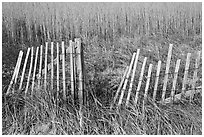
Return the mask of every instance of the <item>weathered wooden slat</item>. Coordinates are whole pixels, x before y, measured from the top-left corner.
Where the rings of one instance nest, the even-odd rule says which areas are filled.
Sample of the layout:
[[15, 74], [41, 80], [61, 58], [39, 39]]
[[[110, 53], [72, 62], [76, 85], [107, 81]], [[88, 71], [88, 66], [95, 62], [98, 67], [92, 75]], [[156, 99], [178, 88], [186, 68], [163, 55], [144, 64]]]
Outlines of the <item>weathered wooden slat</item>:
[[166, 93], [166, 91], [168, 80], [168, 76], [170, 64], [172, 52], [173, 44], [170, 44], [168, 53], [166, 67], [164, 81], [162, 93], [162, 101], [164, 101]]
[[57, 43], [57, 58], [56, 56], [57, 64], [57, 92], [59, 92], [59, 87], [60, 89], [59, 84], [59, 43]]
[[188, 52], [187, 57], [185, 68], [184, 76], [182, 86], [182, 96], [185, 95], [186, 86], [186, 82], [188, 75], [188, 73], [190, 62], [191, 53], [189, 53]]
[[75, 96], [74, 98], [75, 90], [75, 85], [74, 72], [73, 55], [74, 45], [72, 44], [74, 44], [71, 40], [69, 41], [70, 49], [69, 47], [70, 51], [70, 66], [71, 80], [71, 93], [73, 101], [74, 104], [74, 100]]
[[21, 90], [23, 82], [24, 77], [27, 64], [27, 62], [29, 55], [30, 52], [30, 48], [28, 48], [26, 55], [26, 57], [24, 63], [23, 69], [20, 82], [19, 89], [20, 90]]
[[144, 97], [144, 101], [143, 99], [144, 103], [145, 103], [147, 99], [147, 95], [148, 93], [150, 80], [151, 77], [152, 67], [154, 65], [150, 64], [149, 67], [148, 72], [146, 85], [145, 90]]
[[43, 50], [43, 46], [41, 44], [40, 51], [40, 60], [39, 69], [39, 73], [37, 74], [38, 80], [38, 88], [40, 88], [41, 79], [42, 67], [42, 58]]
[[116, 101], [118, 97], [119, 93], [120, 92], [125, 80], [129, 67], [128, 65], [126, 68], [123, 76], [119, 86], [114, 97], [113, 104], [112, 103], [110, 108], [111, 110]]
[[20, 59], [23, 54], [22, 50], [21, 52], [20, 50], [19, 54], [16, 64], [12, 77], [12, 79], [11, 80], [8, 88], [6, 94], [9, 94], [10, 92], [11, 87], [15, 78], [17, 69], [19, 62]]
[[139, 48], [137, 51], [137, 53], [136, 58], [134, 62], [133, 71], [131, 77], [132, 75], [129, 88], [127, 97], [126, 102], [126, 106], [128, 106], [130, 98], [131, 92], [132, 92], [133, 84], [135, 76], [136, 69], [139, 56], [140, 50]]
[[34, 86], [35, 80], [35, 78], [36, 74], [35, 76], [37, 64], [38, 54], [39, 47], [37, 47], [36, 52], [35, 61], [34, 68], [32, 81], [32, 85], [31, 92], [33, 93]]
[[178, 59], [180, 60], [177, 60], [175, 69], [173, 83], [171, 93], [171, 100], [173, 103], [175, 95], [176, 85], [178, 74], [179, 67], [180, 65], [180, 61], [182, 60]]
[[46, 92], [47, 86], [47, 61], [48, 47], [48, 42], [46, 42], [45, 55], [45, 61], [44, 74], [44, 88]]
[[200, 59], [201, 51], [198, 51], [197, 57], [195, 63], [195, 68], [193, 76], [193, 80], [192, 85], [193, 93], [190, 97], [190, 100], [191, 102], [194, 96], [195, 92], [196, 83], [198, 79], [197, 72], [198, 74], [198, 69], [200, 61]]
[[138, 100], [139, 93], [142, 82], [145, 68], [146, 63], [147, 59], [147, 57], [145, 57], [143, 63], [140, 75], [139, 80], [139, 81], [136, 92], [135, 99], [135, 104], [137, 104]]
[[132, 57], [128, 72], [127, 73], [125, 81], [122, 89], [120, 98], [118, 104], [119, 107], [122, 103], [122, 100], [124, 95], [124, 91], [125, 92], [129, 77], [132, 69], [136, 54], [137, 53], [133, 53], [133, 57]]
[[82, 62], [81, 57], [82, 59], [81, 55], [82, 51], [81, 50], [81, 40], [79, 39], [75, 39], [75, 42], [77, 46], [76, 52], [78, 56], [78, 62], [77, 60], [78, 64], [77, 62], [78, 66], [79, 81], [79, 89], [78, 87], [79, 91], [79, 99], [80, 105], [83, 105], [83, 79], [82, 66]]
[[158, 62], [156, 75], [154, 89], [153, 96], [153, 100], [155, 103], [157, 90], [158, 85], [160, 72], [161, 66], [161, 61], [159, 60]]
[[53, 83], [54, 75], [54, 66], [53, 59], [54, 61], [53, 53], [54, 55], [53, 51], [54, 52], [53, 50], [54, 46], [53, 48], [54, 44], [55, 43], [51, 42], [51, 90], [53, 90], [54, 86], [54, 81]]
[[30, 79], [32, 69], [33, 61], [33, 46], [31, 49], [31, 59], [29, 71], [27, 81], [27, 83], [25, 91], [25, 95], [26, 95], [29, 87]]
[[66, 81], [65, 72], [65, 50], [64, 43], [63, 40], [61, 44], [62, 52], [62, 63], [63, 77], [63, 98], [66, 99], [66, 83], [65, 79]]
[[17, 82], [17, 81], [19, 70], [20, 68], [23, 55], [23, 51], [22, 54], [19, 59], [17, 68], [15, 77], [14, 86]]

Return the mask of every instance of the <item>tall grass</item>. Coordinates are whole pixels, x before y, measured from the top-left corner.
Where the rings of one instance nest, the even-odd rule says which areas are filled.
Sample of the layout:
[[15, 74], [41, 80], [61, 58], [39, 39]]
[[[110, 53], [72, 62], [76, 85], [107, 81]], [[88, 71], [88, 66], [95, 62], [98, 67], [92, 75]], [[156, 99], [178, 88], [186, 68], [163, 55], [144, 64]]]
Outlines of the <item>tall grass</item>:
[[[3, 87], [5, 90], [12, 74], [12, 71], [16, 61], [18, 51], [22, 50], [26, 52], [27, 47], [45, 45], [45, 41], [64, 41], [67, 45], [70, 39], [77, 37], [81, 38], [84, 49], [84, 53], [86, 73], [86, 91], [90, 92], [89, 101], [89, 106], [84, 108], [85, 113], [84, 118], [83, 129], [79, 125], [79, 116], [75, 106], [73, 106], [59, 96], [59, 101], [40, 88], [35, 90], [34, 97], [26, 97], [17, 90], [15, 95], [3, 96], [3, 121], [2, 126], [3, 134], [202, 134], [201, 125], [202, 108], [201, 105], [201, 98], [196, 98], [192, 104], [181, 102], [172, 106], [158, 106], [149, 99], [148, 103], [145, 107], [145, 114], [139, 106], [132, 106], [128, 109], [123, 108], [120, 110], [109, 111], [109, 106], [123, 74], [124, 70], [129, 63], [132, 55], [137, 49], [141, 49], [137, 69], [140, 70], [143, 57], [148, 57], [148, 63], [152, 63], [156, 66], [158, 60], [162, 60], [162, 66], [161, 71], [165, 70], [165, 65], [169, 42], [174, 44], [170, 71], [174, 71], [175, 62], [178, 58], [182, 59], [178, 79], [178, 83], [182, 81], [182, 75], [187, 52], [196, 53], [197, 50], [201, 50], [202, 36], [202, 10], [201, 3], [4, 3], [2, 5], [3, 17], [2, 21], [3, 63]], [[201, 63], [198, 76], [202, 76]], [[150, 90], [152, 89], [154, 81], [150, 82]], [[160, 79], [158, 90], [160, 90], [162, 83]], [[133, 93], [137, 87], [133, 84]], [[26, 102], [28, 108], [23, 108]], [[138, 70], [135, 77], [140, 75]], [[152, 71], [157, 71], [154, 67]], [[25, 119], [25, 112], [27, 112]]]

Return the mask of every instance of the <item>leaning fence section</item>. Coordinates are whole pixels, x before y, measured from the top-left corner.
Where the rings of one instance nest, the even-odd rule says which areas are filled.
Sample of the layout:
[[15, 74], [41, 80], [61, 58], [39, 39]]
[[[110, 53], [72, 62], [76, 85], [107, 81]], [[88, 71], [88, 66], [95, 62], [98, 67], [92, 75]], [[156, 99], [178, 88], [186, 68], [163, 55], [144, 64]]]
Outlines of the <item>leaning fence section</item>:
[[[136, 69], [138, 64], [138, 59], [140, 51], [140, 49], [137, 50], [137, 53], [133, 53], [133, 55], [129, 66], [126, 68], [123, 76], [117, 91], [114, 97], [114, 99], [111, 105], [111, 110], [114, 106], [118, 107], [121, 106], [124, 101], [124, 105], [128, 108], [130, 101], [135, 105], [139, 104], [139, 99], [144, 105], [147, 101], [147, 98], [151, 99], [153, 102], [162, 103], [160, 104], [172, 103], [179, 100], [183, 98], [190, 97], [190, 101], [192, 101], [195, 94], [201, 91], [201, 86], [197, 85], [196, 84], [200, 78], [198, 76], [198, 72], [201, 55], [201, 51], [198, 51], [196, 57], [193, 69], [193, 79], [191, 79], [189, 84], [188, 79], [188, 77], [191, 53], [188, 53], [187, 56], [184, 70], [182, 79], [182, 86], [179, 87], [177, 81], [178, 83], [178, 78], [179, 70], [181, 65], [181, 59], [178, 59], [176, 62], [175, 68], [173, 73], [169, 71], [172, 63], [171, 58], [172, 54], [173, 44], [170, 44], [169, 47], [166, 64], [162, 63], [160, 59], [157, 64], [158, 65], [149, 64], [147, 74], [145, 74], [145, 68], [147, 60], [147, 56], [146, 58], [145, 56], [140, 70], [138, 69]], [[161, 66], [163, 65], [167, 66], [166, 67], [164, 75], [161, 75]], [[134, 80], [135, 78], [135, 73], [136, 71], [140, 71], [140, 74], [139, 79]], [[149, 91], [150, 81], [154, 81], [153, 86], [154, 84], [153, 90]], [[156, 75], [152, 77], [152, 72], [154, 66], [156, 70]], [[160, 78], [162, 82], [162, 83], [160, 81], [160, 86], [162, 85], [162, 88], [158, 89]], [[171, 73], [173, 77], [171, 80], [169, 77]], [[192, 87], [189, 89], [187, 89], [187, 85], [189, 85]], [[135, 89], [133, 93], [133, 85], [135, 85]], [[169, 86], [170, 84], [171, 88], [168, 87], [168, 92], [167, 90], [167, 86]], [[143, 83], [144, 89], [141, 88]], [[127, 89], [127, 88], [129, 84], [129, 89]], [[148, 92], [152, 92], [153, 93], [148, 93]]]
[[20, 51], [14, 71], [13, 75], [8, 88], [6, 94], [17, 92], [24, 91], [26, 95], [29, 94], [33, 95], [35, 88], [42, 88], [48, 91], [52, 94], [55, 92], [60, 93], [61, 91], [64, 99], [65, 99], [69, 96], [70, 86], [71, 88], [72, 103], [75, 103], [77, 97], [80, 101], [81, 105], [83, 104], [83, 97], [82, 97], [84, 89], [83, 84], [84, 86], [83, 74], [82, 69], [83, 71], [83, 65], [82, 61], [83, 55], [82, 53], [81, 40], [76, 37], [75, 41], [69, 41], [67, 46], [63, 41], [59, 43], [59, 42], [53, 43], [55, 42], [49, 42], [51, 43], [46, 42], [45, 45], [41, 45], [40, 47], [32, 47], [27, 49], [26, 57], [23, 56], [23, 51]]

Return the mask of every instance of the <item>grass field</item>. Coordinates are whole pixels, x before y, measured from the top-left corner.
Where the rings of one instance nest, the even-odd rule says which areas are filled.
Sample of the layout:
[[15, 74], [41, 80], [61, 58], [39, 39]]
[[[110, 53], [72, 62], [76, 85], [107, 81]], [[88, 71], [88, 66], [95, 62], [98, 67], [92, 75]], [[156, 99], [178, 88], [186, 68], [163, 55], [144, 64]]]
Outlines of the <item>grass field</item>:
[[[181, 68], [184, 68], [185, 64], [186, 54], [189, 52], [193, 54], [202, 49], [202, 3], [2, 3], [2, 87], [3, 91], [2, 101], [2, 130], [3, 134], [163, 134], [202, 134], [202, 97], [196, 97], [194, 103], [180, 102], [171, 106], [158, 106], [151, 102], [145, 107], [145, 113], [142, 113], [140, 106], [132, 106], [128, 109], [115, 110], [111, 111], [108, 109], [113, 96], [116, 91], [125, 68], [129, 63], [132, 55], [139, 47], [141, 50], [141, 61], [144, 57], [148, 57], [148, 63], [152, 63], [156, 66], [157, 61], [160, 60], [165, 64], [169, 43], [174, 44], [172, 59], [173, 66], [170, 70], [174, 71], [174, 66], [177, 58], [182, 59]], [[84, 117], [84, 128], [79, 128], [79, 117], [75, 107], [71, 106], [68, 102], [60, 99], [61, 104], [57, 105], [54, 99], [41, 89], [36, 89], [36, 96], [32, 98], [25, 98], [23, 94], [17, 94], [6, 96], [4, 94], [9, 84], [19, 51], [22, 50], [26, 52], [27, 48], [33, 46], [39, 46], [47, 41], [64, 41], [67, 43], [77, 37], [81, 38], [84, 46], [84, 52], [86, 69], [88, 78], [86, 82], [88, 84], [87, 89], [92, 95], [89, 102], [90, 106], [85, 108], [86, 114]], [[200, 63], [199, 76], [202, 77], [202, 65]], [[27, 112], [27, 119], [25, 119], [25, 112]], [[28, 106], [24, 108], [25, 101]], [[165, 70], [164, 64], [162, 70]], [[178, 77], [182, 78], [182, 75]], [[141, 119], [144, 115], [144, 119]]]

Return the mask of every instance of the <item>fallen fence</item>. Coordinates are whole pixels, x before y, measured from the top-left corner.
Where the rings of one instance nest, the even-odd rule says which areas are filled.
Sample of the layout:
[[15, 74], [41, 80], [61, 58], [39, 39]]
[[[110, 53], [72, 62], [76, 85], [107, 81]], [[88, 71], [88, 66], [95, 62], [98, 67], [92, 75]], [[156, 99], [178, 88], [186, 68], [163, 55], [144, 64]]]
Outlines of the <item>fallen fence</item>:
[[[119, 86], [114, 97], [113, 102], [111, 105], [111, 108], [116, 105], [117, 107], [121, 106], [124, 101], [124, 105], [127, 107], [129, 106], [130, 100], [134, 105], [138, 104], [139, 96], [139, 95], [143, 94], [143, 98], [139, 98], [143, 101], [143, 105], [147, 100], [147, 96], [148, 97], [152, 98], [153, 102], [157, 102], [163, 104], [168, 103], [172, 103], [181, 99], [185, 97], [189, 97], [190, 95], [190, 100], [191, 102], [195, 94], [196, 93], [201, 92], [201, 86], [197, 86], [196, 83], [199, 79], [197, 74], [198, 72], [201, 54], [201, 50], [197, 52], [197, 57], [195, 61], [194, 73], [193, 74], [193, 79], [188, 82], [188, 76], [190, 61], [191, 53], [188, 53], [187, 56], [184, 74], [182, 85], [182, 89], [176, 88], [181, 59], [176, 60], [175, 71], [173, 72], [173, 76], [172, 87], [170, 92], [170, 97], [166, 97], [167, 85], [168, 81], [169, 81], [168, 77], [170, 73], [169, 71], [171, 60], [173, 44], [170, 44], [166, 63], [166, 67], [163, 82], [162, 94], [160, 100], [156, 100], [157, 92], [159, 91], [158, 88], [158, 84], [159, 78], [163, 78], [160, 75], [161, 67], [162, 63], [160, 59], [158, 62], [156, 72], [156, 76], [154, 77], [155, 83], [154, 81], [154, 86], [153, 93], [151, 97], [148, 93], [149, 91], [150, 80], [152, 80], [151, 73], [152, 75], [153, 64], [149, 64], [147, 75], [148, 76], [144, 76], [144, 73], [147, 60], [147, 57], [144, 57], [144, 58], [140, 72], [140, 75], [138, 80], [137, 87], [135, 92], [132, 92], [135, 79], [135, 72], [139, 70], [135, 69], [137, 68], [138, 60], [140, 52], [140, 49], [137, 50], [137, 53], [133, 53], [133, 55], [130, 64], [125, 70], [124, 74], [122, 78]], [[141, 89], [142, 82], [144, 81], [144, 77], [146, 77], [146, 81], [145, 88]], [[191, 90], [186, 90], [186, 86], [187, 84], [191, 84]], [[178, 91], [179, 89], [182, 93], [177, 93], [174, 91]], [[129, 89], [127, 89], [128, 85], [129, 83]]]

